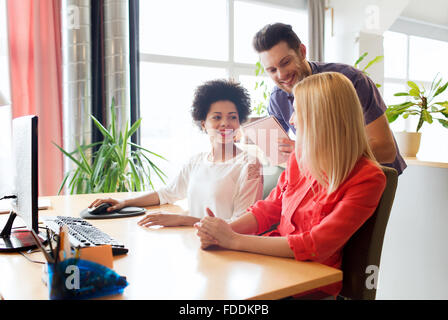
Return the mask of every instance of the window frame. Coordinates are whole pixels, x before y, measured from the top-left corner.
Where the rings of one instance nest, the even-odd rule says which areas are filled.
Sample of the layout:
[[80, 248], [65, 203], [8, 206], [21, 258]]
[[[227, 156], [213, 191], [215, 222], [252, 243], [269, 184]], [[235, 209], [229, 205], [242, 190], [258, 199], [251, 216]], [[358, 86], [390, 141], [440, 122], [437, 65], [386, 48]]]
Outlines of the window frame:
[[[392, 26], [388, 31], [405, 35], [407, 40], [406, 45], [406, 74], [405, 78], [384, 77], [384, 83], [406, 85], [408, 81], [418, 82], [427, 88], [431, 86], [431, 82], [415, 79], [410, 78], [410, 46], [411, 36], [419, 37], [441, 41], [448, 42], [447, 39], [438, 38], [434, 37], [429, 37], [426, 35], [419, 33], [412, 32], [413, 28], [406, 28], [402, 28], [400, 24], [399, 28]], [[404, 120], [405, 130], [408, 131], [412, 131], [411, 122], [412, 122], [410, 118]], [[414, 21], [413, 24], [421, 24]], [[398, 21], [404, 20], [402, 17]], [[405, 21], [410, 22], [407, 18]]]
[[235, 61], [234, 54], [235, 43], [234, 32], [234, 21], [235, 13], [234, 8], [235, 1], [240, 1], [244, 2], [260, 4], [272, 7], [293, 9], [297, 10], [306, 9], [306, 0], [226, 0], [227, 2], [228, 52], [228, 60], [218, 60], [194, 58], [188, 57], [153, 54], [140, 52], [140, 62], [160, 63], [164, 64], [181, 65], [196, 66], [216, 68], [222, 68], [226, 70], [228, 77], [239, 81], [239, 77], [242, 75], [251, 76], [255, 75], [255, 64], [241, 63]]

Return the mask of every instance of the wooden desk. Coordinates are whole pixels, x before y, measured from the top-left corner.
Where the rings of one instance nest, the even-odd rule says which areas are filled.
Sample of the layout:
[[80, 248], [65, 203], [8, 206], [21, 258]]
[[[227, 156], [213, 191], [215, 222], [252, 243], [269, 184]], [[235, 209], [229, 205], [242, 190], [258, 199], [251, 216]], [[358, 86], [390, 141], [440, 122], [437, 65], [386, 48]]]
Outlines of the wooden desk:
[[[90, 223], [125, 244], [129, 251], [127, 255], [114, 257], [114, 270], [119, 274], [127, 277], [129, 284], [123, 295], [115, 298], [134, 299], [171, 299], [194, 300], [216, 299], [220, 300], [237, 299], [278, 299], [343, 280], [342, 271], [312, 262], [299, 262], [294, 260], [226, 250], [202, 250], [195, 229], [191, 227], [161, 228], [144, 228], [137, 225], [142, 216], [129, 218], [104, 220], [89, 220]], [[7, 299], [48, 299], [48, 290], [41, 280], [42, 265], [29, 262], [19, 254], [0, 254], [0, 293]], [[64, 215], [79, 216], [79, 212], [90, 204], [99, 195], [79, 195], [72, 196], [48, 197], [52, 204], [50, 210], [39, 211], [39, 215]], [[171, 205], [148, 209], [153, 212], [160, 208], [172, 212], [180, 211], [180, 207]], [[33, 259], [43, 261], [42, 253], [38, 252], [30, 255]], [[126, 198], [131, 195], [125, 193], [112, 195], [116, 198]], [[4, 215], [0, 221], [2, 226]]]

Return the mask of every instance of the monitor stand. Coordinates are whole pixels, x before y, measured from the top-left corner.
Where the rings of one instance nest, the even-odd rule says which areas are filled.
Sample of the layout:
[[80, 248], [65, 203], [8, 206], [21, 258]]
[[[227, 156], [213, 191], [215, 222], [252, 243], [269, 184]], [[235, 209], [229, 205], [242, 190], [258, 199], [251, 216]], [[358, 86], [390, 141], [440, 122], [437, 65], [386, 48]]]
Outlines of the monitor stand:
[[[17, 216], [15, 212], [11, 212], [8, 220], [5, 226], [0, 234], [0, 253], [14, 252], [18, 252], [33, 249], [37, 247], [36, 243], [32, 235], [31, 231], [22, 229], [12, 231], [13, 222]], [[43, 242], [47, 241], [45, 236], [44, 238], [43, 235], [36, 232], [39, 236]]]

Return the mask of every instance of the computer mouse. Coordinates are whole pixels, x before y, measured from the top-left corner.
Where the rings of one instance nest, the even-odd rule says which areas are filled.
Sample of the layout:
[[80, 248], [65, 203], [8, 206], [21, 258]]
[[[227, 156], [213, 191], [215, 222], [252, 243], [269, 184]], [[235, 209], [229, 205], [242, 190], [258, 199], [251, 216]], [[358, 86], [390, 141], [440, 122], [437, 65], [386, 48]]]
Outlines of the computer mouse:
[[103, 203], [98, 206], [89, 210], [89, 213], [92, 215], [103, 215], [112, 213], [113, 212], [108, 212], [107, 209], [108, 208], [112, 206], [110, 203]]

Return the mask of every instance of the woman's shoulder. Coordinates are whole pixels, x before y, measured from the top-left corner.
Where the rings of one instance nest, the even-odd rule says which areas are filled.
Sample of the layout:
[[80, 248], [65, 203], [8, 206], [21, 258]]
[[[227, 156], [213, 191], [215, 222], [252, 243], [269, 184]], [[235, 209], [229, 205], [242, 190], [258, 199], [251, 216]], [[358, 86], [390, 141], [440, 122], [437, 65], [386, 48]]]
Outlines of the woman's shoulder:
[[185, 165], [187, 167], [191, 167], [199, 165], [205, 163], [205, 162], [207, 159], [208, 153], [206, 152], [201, 152], [191, 156], [186, 162]]
[[386, 177], [384, 173], [379, 164], [372, 160], [366, 157], [361, 157], [356, 164], [352, 172], [350, 180], [354, 181], [367, 180], [377, 180], [382, 183], [385, 183]]

